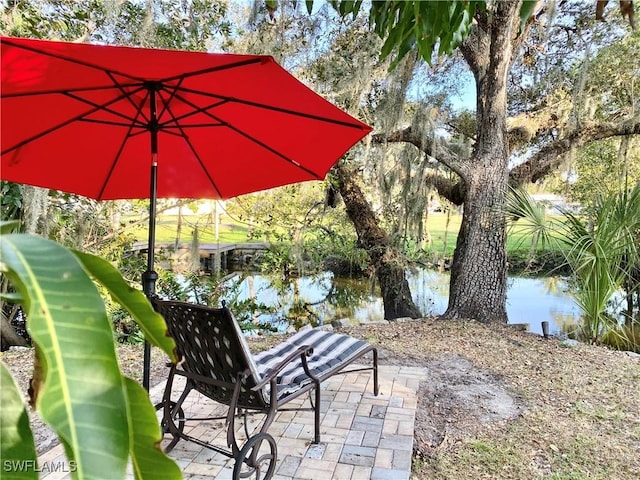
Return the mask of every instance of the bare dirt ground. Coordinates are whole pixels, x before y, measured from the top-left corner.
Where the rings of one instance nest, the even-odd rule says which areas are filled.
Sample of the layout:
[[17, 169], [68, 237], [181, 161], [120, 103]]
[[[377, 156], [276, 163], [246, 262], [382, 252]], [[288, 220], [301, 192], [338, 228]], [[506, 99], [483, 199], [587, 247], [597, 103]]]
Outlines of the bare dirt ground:
[[[636, 355], [584, 344], [565, 348], [560, 341], [520, 332], [505, 326], [486, 326], [473, 321], [445, 322], [433, 319], [347, 328], [347, 332], [377, 345], [380, 351], [380, 363], [420, 366], [428, 371], [421, 386], [415, 429], [413, 479], [543, 479], [566, 480], [589, 479], [640, 479], [640, 358]], [[18, 349], [5, 352], [2, 357], [24, 390], [30, 376], [31, 351]], [[140, 381], [141, 346], [120, 346], [118, 352], [123, 372]], [[58, 439], [35, 417], [32, 422], [39, 452], [51, 448]], [[152, 386], [164, 380], [166, 374], [165, 357], [154, 349], [151, 376]], [[259, 350], [279, 341], [277, 337], [265, 337], [249, 342], [253, 350]]]

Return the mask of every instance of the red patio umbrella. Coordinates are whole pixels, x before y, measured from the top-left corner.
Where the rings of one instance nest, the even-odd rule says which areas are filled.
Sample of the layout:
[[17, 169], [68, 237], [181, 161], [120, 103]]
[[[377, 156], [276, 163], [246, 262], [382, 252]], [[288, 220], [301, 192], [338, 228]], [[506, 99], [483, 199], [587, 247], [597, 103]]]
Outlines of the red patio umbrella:
[[[197, 198], [222, 199], [302, 181], [323, 179], [334, 163], [372, 129], [313, 92], [268, 56], [221, 54], [110, 46], [0, 37], [1, 179], [74, 193], [98, 200], [150, 198], [150, 217], [147, 271], [142, 275], [145, 294], [155, 294], [154, 250], [156, 198]], [[145, 359], [144, 387], [148, 387], [148, 358]]]

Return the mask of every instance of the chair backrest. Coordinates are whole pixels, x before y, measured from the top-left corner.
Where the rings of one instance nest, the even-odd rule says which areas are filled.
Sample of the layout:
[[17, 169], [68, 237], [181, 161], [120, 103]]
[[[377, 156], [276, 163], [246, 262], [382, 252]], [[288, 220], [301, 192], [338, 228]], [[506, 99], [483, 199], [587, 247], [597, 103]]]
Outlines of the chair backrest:
[[249, 390], [259, 382], [260, 377], [245, 339], [229, 308], [215, 308], [187, 303], [152, 299], [152, 305], [164, 317], [171, 337], [175, 340], [181, 362], [180, 369], [224, 384], [214, 384], [203, 381], [194, 380], [196, 390], [218, 402], [229, 405], [232, 399], [233, 389], [241, 373], [244, 379], [237, 405], [243, 408], [264, 408], [266, 401], [262, 391], [254, 392]]

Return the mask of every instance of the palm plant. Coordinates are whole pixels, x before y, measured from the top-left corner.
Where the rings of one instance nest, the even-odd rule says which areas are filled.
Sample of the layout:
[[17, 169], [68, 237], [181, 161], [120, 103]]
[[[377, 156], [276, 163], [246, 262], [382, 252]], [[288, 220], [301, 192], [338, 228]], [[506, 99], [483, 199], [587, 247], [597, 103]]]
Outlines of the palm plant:
[[[613, 332], [621, 334], [618, 319], [608, 313], [607, 307], [611, 305], [617, 292], [622, 291], [629, 303], [638, 289], [638, 283], [633, 274], [640, 261], [638, 242], [640, 235], [640, 183], [633, 188], [596, 199], [592, 215], [576, 214], [567, 211], [563, 212], [562, 221], [550, 219], [525, 191], [513, 189], [510, 193], [507, 210], [508, 217], [514, 223], [523, 218], [523, 226], [537, 243], [556, 244], [560, 247], [571, 270], [575, 288], [574, 293], [576, 301], [582, 311], [582, 336], [590, 342], [601, 342], [604, 335]], [[629, 325], [633, 323], [634, 308], [631, 302], [631, 308], [627, 307], [626, 317]]]

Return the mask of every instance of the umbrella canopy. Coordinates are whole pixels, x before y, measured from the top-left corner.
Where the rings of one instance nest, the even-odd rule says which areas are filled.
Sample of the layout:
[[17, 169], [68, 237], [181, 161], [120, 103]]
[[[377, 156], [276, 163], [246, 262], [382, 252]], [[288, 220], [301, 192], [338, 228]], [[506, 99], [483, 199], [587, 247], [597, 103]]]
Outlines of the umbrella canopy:
[[153, 151], [158, 153], [157, 197], [222, 199], [301, 181], [322, 179], [338, 158], [370, 131], [370, 127], [355, 119], [306, 87], [268, 56], [218, 54], [96, 45], [1, 37], [1, 161], [2, 179], [70, 192], [99, 200], [146, 198], [150, 197], [149, 174]]
[[[145, 294], [154, 295], [156, 275], [154, 271], [155, 203], [157, 198], [198, 198], [221, 199], [303, 181], [323, 179], [334, 163], [372, 129], [310, 90], [268, 56], [205, 53], [112, 46], [0, 37], [1, 179], [78, 194], [98, 200], [150, 198], [149, 244], [147, 270], [142, 276]], [[148, 353], [145, 357], [145, 384], [148, 388]]]

